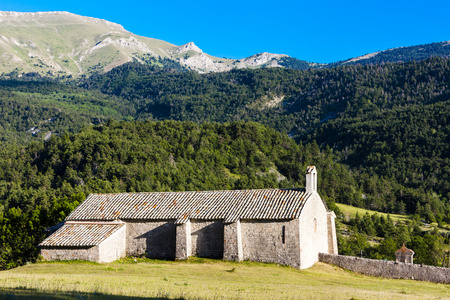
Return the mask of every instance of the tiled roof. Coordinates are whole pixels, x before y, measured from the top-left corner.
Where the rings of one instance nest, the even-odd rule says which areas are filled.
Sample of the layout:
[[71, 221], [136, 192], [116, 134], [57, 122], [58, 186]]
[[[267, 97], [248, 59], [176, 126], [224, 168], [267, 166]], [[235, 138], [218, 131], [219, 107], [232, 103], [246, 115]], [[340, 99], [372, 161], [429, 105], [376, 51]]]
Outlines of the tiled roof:
[[399, 254], [403, 253], [408, 254], [415, 254], [415, 252], [413, 250], [406, 248], [404, 244], [403, 245], [403, 246], [395, 252], [396, 255]]
[[189, 219], [200, 219], [205, 220], [222, 219], [226, 222], [231, 222], [241, 219], [289, 219], [298, 218], [305, 202], [310, 195], [305, 193], [304, 189], [262, 189], [260, 190], [237, 190], [186, 192], [125, 193], [119, 194], [92, 194], [69, 215], [66, 220], [70, 221], [103, 220], [149, 220], [153, 219], [164, 220], [171, 219], [181, 224]]
[[104, 222], [100, 223], [92, 223], [66, 222], [63, 226], [50, 236], [43, 241], [39, 246], [45, 246], [49, 247], [56, 246], [79, 247], [88, 247], [95, 246], [99, 244], [122, 227], [126, 223], [108, 223]]

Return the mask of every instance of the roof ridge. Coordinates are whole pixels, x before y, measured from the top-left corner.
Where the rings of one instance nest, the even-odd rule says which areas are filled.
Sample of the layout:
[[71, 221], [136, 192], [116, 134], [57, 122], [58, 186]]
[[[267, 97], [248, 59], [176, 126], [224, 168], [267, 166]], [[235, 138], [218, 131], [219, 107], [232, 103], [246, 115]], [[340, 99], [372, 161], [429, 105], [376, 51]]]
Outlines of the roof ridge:
[[135, 194], [154, 194], [175, 193], [203, 193], [224, 192], [234, 192], [255, 191], [272, 191], [276, 190], [285, 191], [303, 191], [306, 189], [304, 188], [267, 188], [265, 189], [253, 189], [231, 190], [209, 190], [203, 191], [199, 190], [181, 191], [167, 191], [145, 192], [136, 192], [114, 193], [91, 193], [88, 195], [117, 195], [128, 194], [126, 195]]

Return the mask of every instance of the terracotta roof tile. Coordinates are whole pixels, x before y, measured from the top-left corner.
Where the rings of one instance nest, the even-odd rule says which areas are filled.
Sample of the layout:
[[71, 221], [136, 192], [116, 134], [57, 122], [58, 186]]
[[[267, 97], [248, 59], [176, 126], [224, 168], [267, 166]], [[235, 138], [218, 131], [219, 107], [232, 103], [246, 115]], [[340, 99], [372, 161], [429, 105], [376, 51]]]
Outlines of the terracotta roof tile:
[[403, 245], [403, 246], [395, 252], [396, 255], [399, 254], [403, 253], [408, 254], [415, 254], [415, 252], [413, 250], [406, 248], [404, 244]]
[[50, 247], [54, 246], [79, 247], [88, 247], [95, 246], [99, 244], [118, 230], [123, 227], [125, 223], [104, 223], [106, 222], [98, 223], [86, 222], [82, 223], [78, 222], [67, 222], [54, 233], [38, 245]]
[[304, 189], [263, 189], [261, 190], [235, 190], [213, 191], [167, 192], [140, 193], [104, 194], [92, 194], [67, 217], [66, 221], [107, 220], [146, 220], [155, 219], [164, 220], [169, 219], [182, 221], [182, 219], [189, 218], [208, 220], [217, 219], [290, 219], [299, 217], [304, 204], [310, 195], [305, 193]]

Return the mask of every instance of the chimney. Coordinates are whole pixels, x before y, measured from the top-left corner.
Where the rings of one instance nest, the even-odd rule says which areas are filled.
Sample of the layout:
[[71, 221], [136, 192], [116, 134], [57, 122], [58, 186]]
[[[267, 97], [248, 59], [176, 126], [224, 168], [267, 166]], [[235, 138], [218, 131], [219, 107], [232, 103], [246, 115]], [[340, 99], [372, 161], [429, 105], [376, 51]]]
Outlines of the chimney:
[[317, 174], [316, 167], [314, 166], [308, 166], [306, 172], [306, 193], [313, 193], [317, 192]]

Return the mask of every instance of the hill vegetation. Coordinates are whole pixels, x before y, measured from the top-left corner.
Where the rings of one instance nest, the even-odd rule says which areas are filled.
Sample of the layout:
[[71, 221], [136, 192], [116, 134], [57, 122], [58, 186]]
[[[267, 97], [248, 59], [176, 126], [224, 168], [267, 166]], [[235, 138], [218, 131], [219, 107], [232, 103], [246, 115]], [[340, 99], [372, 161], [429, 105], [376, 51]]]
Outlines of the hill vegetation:
[[439, 57], [446, 58], [450, 57], [450, 45], [448, 41], [418, 45], [406, 47], [400, 47], [386, 50], [360, 57], [338, 62], [329, 64], [328, 67], [333, 67], [338, 65], [351, 64], [359, 64], [364, 65], [379, 64], [403, 62], [419, 61], [433, 57]]
[[129, 100], [136, 108], [136, 119], [163, 119], [190, 120], [196, 122], [228, 122], [236, 120], [256, 121], [288, 134], [298, 141], [307, 142], [317, 141], [322, 149], [330, 149], [341, 162], [350, 166], [356, 173], [360, 197], [347, 199], [345, 203], [392, 213], [417, 213], [429, 221], [449, 219], [450, 215], [448, 178], [449, 172], [448, 126], [450, 59], [432, 58], [419, 62], [365, 66], [346, 66], [329, 69], [300, 71], [279, 69], [237, 70], [226, 73], [217, 73], [200, 75], [195, 73], [167, 73], [139, 65], [125, 65], [103, 75], [92, 76], [84, 83], [84, 87], [94, 89]]
[[122, 119], [132, 119], [135, 113], [131, 107], [116, 97], [106, 96], [96, 91], [90, 91], [70, 85], [47, 80], [39, 77], [32, 77], [27, 80], [21, 79], [0, 79], [0, 141], [9, 144], [24, 144], [33, 140], [42, 140], [49, 133], [61, 135], [65, 132], [77, 132], [84, 126], [91, 124], [100, 124], [111, 118]]
[[357, 214], [351, 217], [340, 216], [339, 223], [338, 239], [339, 253], [352, 256], [361, 256], [374, 259], [380, 259], [395, 260], [395, 253], [403, 243], [415, 251], [414, 263], [419, 263], [427, 265], [432, 265], [444, 267], [450, 267], [450, 249], [449, 230], [440, 230], [435, 226], [431, 228], [429, 224], [424, 228], [424, 224], [416, 214], [406, 220], [393, 219], [389, 214], [387, 216], [369, 211], [364, 214]]
[[439, 257], [422, 258], [424, 263], [443, 265], [448, 264], [448, 237], [438, 229], [427, 233], [421, 229], [421, 222], [434, 223], [442, 229], [450, 222], [449, 92], [450, 60], [436, 57], [417, 62], [376, 65], [352, 65], [318, 70], [295, 70], [277, 69], [235, 70], [225, 73], [200, 74], [193, 72], [178, 72], [176, 66], [126, 64], [106, 73], [75, 81], [50, 80], [33, 74], [21, 77], [11, 74], [0, 81], [0, 137], [2, 144], [0, 155], [1, 250], [0, 263], [2, 268], [10, 268], [37, 259], [35, 246], [43, 237], [43, 229], [60, 221], [90, 192], [108, 192], [229, 189], [303, 186], [304, 166], [314, 164], [319, 168], [320, 194], [339, 215], [333, 201], [384, 212], [414, 215], [410, 222], [396, 224], [385, 217], [360, 216], [343, 220], [343, 231], [347, 231], [340, 243], [341, 253], [354, 254], [363, 248], [373, 258], [391, 258], [392, 249], [406, 242], [419, 249], [433, 248]]

